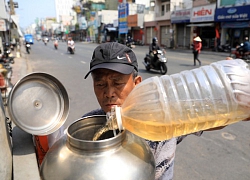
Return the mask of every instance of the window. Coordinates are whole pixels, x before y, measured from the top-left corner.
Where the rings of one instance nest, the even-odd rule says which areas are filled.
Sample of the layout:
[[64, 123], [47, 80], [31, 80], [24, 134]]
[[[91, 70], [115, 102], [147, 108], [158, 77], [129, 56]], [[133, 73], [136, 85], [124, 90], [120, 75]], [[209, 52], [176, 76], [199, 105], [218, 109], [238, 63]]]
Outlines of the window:
[[170, 4], [166, 4], [166, 12], [169, 12], [170, 10]]
[[165, 5], [162, 5], [161, 10], [161, 15], [164, 16], [165, 10]]

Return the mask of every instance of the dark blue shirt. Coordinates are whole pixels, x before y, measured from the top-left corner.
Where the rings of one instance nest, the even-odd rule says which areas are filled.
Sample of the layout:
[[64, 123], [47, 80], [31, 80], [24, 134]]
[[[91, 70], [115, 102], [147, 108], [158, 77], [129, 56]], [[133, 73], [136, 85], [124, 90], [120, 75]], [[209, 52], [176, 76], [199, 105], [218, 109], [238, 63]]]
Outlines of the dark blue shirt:
[[243, 47], [245, 51], [250, 51], [250, 42], [246, 41], [245, 40]]

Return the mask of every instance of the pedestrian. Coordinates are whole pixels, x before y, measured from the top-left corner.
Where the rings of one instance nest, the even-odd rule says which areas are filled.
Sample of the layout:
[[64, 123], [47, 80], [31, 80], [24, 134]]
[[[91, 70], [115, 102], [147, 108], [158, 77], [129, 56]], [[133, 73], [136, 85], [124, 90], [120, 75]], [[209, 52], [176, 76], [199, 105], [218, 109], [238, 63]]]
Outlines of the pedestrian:
[[[106, 113], [111, 111], [111, 107], [115, 105], [121, 106], [129, 94], [133, 89], [137, 85], [142, 81], [142, 77], [138, 75], [138, 66], [137, 59], [134, 53], [131, 49], [126, 46], [119, 43], [113, 42], [108, 42], [99, 45], [95, 49], [93, 53], [92, 59], [90, 63], [90, 71], [86, 74], [85, 79], [91, 74], [93, 82], [93, 86], [96, 97], [101, 108], [94, 110], [83, 115], [83, 117], [91, 116], [96, 115], [105, 115]], [[186, 136], [179, 136], [181, 137], [173, 138], [168, 140], [162, 141], [153, 141], [145, 140], [149, 146], [153, 154], [155, 159], [156, 169], [155, 180], [168, 180], [173, 179], [174, 163], [175, 153], [176, 149], [176, 145], [182, 141]], [[223, 128], [224, 127], [219, 127], [208, 130], [210, 131]], [[203, 132], [192, 133], [198, 136], [200, 136]]]
[[201, 43], [202, 41], [200, 37], [198, 35], [195, 39], [194, 37], [193, 43], [193, 47], [194, 61], [194, 66], [196, 66], [196, 59], [199, 63], [199, 66], [201, 66], [201, 61], [199, 59], [199, 55], [202, 47], [202, 43]]

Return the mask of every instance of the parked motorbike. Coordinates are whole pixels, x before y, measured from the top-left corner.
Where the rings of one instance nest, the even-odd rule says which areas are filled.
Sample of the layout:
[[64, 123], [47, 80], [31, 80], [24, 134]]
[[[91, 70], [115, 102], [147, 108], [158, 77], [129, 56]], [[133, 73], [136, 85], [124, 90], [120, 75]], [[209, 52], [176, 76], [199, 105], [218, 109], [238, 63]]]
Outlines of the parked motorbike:
[[10, 48], [13, 52], [14, 50], [14, 45], [12, 44], [11, 43]]
[[70, 54], [74, 54], [75, 50], [75, 46], [73, 45], [69, 45], [68, 48], [68, 52], [70, 52]]
[[29, 55], [30, 53], [31, 45], [28, 43], [26, 45], [26, 51]]
[[14, 57], [8, 57], [10, 58], [1, 59], [0, 62], [0, 83], [1, 95], [3, 99], [5, 99], [7, 98], [10, 91], [13, 86], [13, 83], [12, 85], [11, 80], [13, 72], [11, 64], [14, 64]]
[[5, 45], [4, 50], [4, 54], [3, 54], [5, 58], [9, 58], [10, 55], [11, 57], [11, 51], [8, 45]]
[[167, 73], [167, 62], [168, 60], [166, 56], [166, 51], [164, 50], [156, 50], [154, 51], [153, 52], [153, 56], [149, 54], [146, 54], [146, 58], [145, 56], [144, 61], [143, 63], [147, 71], [150, 71], [150, 69], [161, 71], [159, 72], [163, 75]]
[[217, 51], [222, 52], [230, 52], [231, 50], [231, 48], [230, 44], [226, 44], [218, 46]]
[[243, 43], [239, 44], [241, 45], [236, 46], [236, 48], [231, 48], [230, 58], [231, 57], [234, 59], [243, 59], [245, 62], [250, 63], [250, 51], [243, 53], [241, 53], [243, 49]]

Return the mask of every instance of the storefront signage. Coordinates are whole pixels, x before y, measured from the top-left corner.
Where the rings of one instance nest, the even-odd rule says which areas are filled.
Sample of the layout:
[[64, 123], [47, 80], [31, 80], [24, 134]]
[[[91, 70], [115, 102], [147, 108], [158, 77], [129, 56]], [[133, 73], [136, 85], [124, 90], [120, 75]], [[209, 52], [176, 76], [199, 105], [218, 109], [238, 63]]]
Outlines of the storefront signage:
[[128, 15], [129, 9], [128, 3], [122, 3], [120, 4], [119, 4], [118, 8], [118, 12], [119, 28], [119, 34], [127, 34], [128, 32], [128, 28], [127, 17], [129, 14]]
[[185, 10], [173, 11], [171, 15], [171, 23], [188, 23], [190, 22], [191, 10], [192, 9], [189, 9]]
[[246, 21], [250, 20], [250, 5], [246, 6], [241, 6], [237, 7], [223, 8], [216, 9], [215, 14], [215, 21], [219, 22], [228, 21]]
[[241, 6], [250, 5], [250, 1], [246, 0], [217, 0], [217, 8], [221, 8], [232, 7]]
[[138, 19], [137, 14], [133, 15], [129, 15], [127, 19], [128, 21], [128, 27], [137, 27], [138, 26], [137, 19]]
[[214, 21], [214, 17], [216, 4], [214, 4], [205, 6], [194, 7], [192, 10], [190, 21], [191, 22], [195, 22]]
[[4, 19], [0, 19], [0, 31], [6, 31], [7, 29], [6, 28], [6, 24]]

